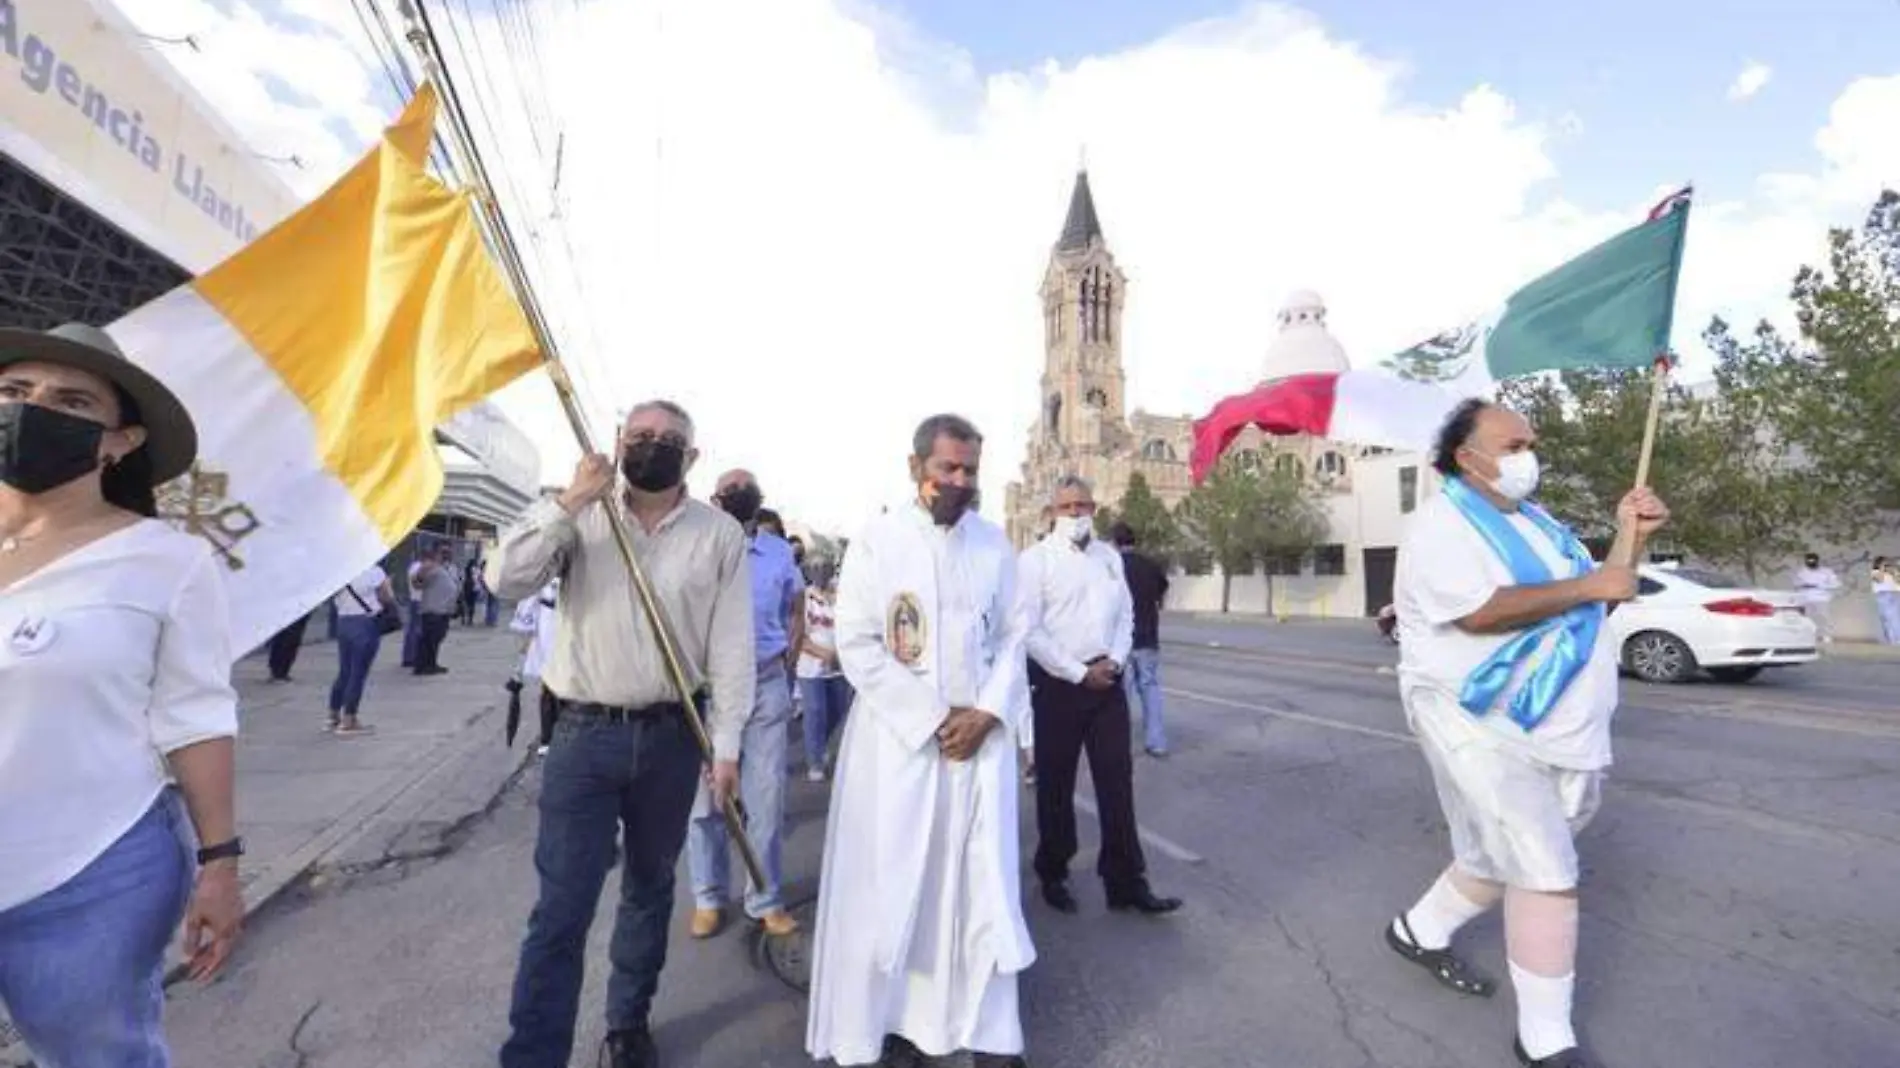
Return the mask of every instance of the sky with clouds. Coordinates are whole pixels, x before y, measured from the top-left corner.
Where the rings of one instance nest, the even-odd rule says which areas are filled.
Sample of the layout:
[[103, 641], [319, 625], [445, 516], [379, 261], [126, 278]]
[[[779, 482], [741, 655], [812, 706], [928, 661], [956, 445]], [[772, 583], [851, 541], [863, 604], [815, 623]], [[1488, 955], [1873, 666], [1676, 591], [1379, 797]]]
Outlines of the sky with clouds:
[[[754, 469], [773, 504], [821, 529], [848, 530], [903, 490], [903, 454], [914, 422], [939, 409], [967, 413], [989, 434], [984, 493], [995, 515], [1035, 417], [1042, 348], [1036, 290], [1084, 149], [1107, 239], [1130, 280], [1124, 339], [1131, 406], [1184, 415], [1252, 382], [1283, 296], [1300, 287], [1325, 295], [1335, 333], [1363, 366], [1483, 309], [1532, 276], [1636, 220], [1659, 195], [1692, 178], [1699, 189], [1680, 297], [1676, 340], [1694, 374], [1708, 317], [1781, 317], [1792, 270], [1818, 256], [1826, 226], [1855, 223], [1882, 186], [1900, 184], [1900, 2], [1813, 0], [1797, 15], [1750, 5], [1572, 2], [1498, 8], [1475, 0], [1319, 2], [1298, 6], [1205, 0], [430, 0], [462, 92], [481, 105], [476, 122], [598, 426], [635, 398], [669, 395], [695, 411], [705, 452], [696, 489], [728, 465]], [[166, 51], [260, 152], [299, 156], [292, 182], [314, 194], [364, 146], [399, 102], [348, 0], [113, 0], [148, 33], [195, 35], [201, 47]], [[544, 381], [513, 386], [501, 403], [541, 444], [547, 479], [563, 482], [574, 455]]]

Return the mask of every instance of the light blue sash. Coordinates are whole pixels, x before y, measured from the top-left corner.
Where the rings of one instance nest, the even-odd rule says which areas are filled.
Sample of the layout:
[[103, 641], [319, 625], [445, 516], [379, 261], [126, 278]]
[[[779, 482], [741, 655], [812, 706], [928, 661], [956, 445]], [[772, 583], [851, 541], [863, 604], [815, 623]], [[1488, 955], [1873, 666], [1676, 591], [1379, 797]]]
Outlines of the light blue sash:
[[[1508, 716], [1528, 733], [1545, 719], [1592, 654], [1606, 611], [1601, 603], [1578, 606], [1516, 634], [1470, 674], [1460, 693], [1460, 704], [1473, 715], [1485, 716], [1497, 703], [1521, 667], [1550, 634], [1557, 633], [1548, 654], [1531, 671], [1509, 701]], [[1516, 585], [1546, 584], [1556, 580], [1545, 560], [1535, 552], [1520, 533], [1492, 503], [1457, 477], [1446, 480], [1444, 492], [1508, 568]], [[1571, 531], [1539, 507], [1527, 501], [1520, 504], [1520, 512], [1576, 567], [1578, 577], [1594, 569], [1597, 565]]]

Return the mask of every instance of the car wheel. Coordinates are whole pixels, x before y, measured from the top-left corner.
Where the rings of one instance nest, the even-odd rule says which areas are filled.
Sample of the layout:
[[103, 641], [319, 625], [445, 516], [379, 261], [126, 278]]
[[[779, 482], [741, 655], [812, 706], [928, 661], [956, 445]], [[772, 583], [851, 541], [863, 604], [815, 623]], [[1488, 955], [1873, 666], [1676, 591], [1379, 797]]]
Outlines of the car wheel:
[[1682, 640], [1671, 634], [1659, 631], [1648, 631], [1633, 636], [1625, 643], [1624, 658], [1626, 668], [1643, 681], [1655, 683], [1678, 683], [1686, 681], [1697, 672], [1697, 665], [1693, 652]]
[[1716, 681], [1729, 684], [1743, 684], [1752, 681], [1762, 673], [1764, 667], [1758, 666], [1730, 666], [1710, 668], [1709, 673]]

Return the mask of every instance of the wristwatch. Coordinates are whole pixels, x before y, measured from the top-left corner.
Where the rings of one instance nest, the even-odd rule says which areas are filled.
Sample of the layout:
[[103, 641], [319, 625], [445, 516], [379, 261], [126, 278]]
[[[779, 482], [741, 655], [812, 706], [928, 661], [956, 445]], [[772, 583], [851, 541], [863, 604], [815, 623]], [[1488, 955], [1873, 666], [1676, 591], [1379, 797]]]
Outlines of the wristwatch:
[[245, 851], [242, 838], [233, 838], [224, 842], [198, 849], [196, 855], [197, 863], [201, 866], [217, 860], [241, 857]]

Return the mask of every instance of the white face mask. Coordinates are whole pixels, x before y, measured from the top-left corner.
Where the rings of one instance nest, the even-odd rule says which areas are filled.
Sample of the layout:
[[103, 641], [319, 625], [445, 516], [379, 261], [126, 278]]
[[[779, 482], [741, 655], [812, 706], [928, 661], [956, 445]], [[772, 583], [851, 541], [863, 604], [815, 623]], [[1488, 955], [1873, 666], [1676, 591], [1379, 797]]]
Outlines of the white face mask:
[[1492, 487], [1502, 496], [1513, 501], [1521, 501], [1532, 495], [1538, 487], [1540, 476], [1540, 466], [1536, 453], [1529, 451], [1497, 457], [1498, 475]]
[[1083, 544], [1093, 535], [1093, 520], [1090, 516], [1059, 517], [1056, 523], [1055, 532], [1076, 544]]

